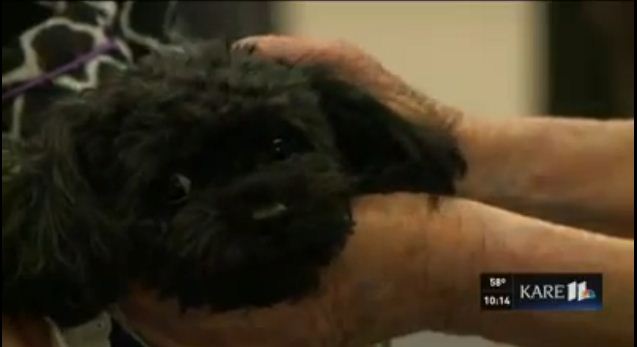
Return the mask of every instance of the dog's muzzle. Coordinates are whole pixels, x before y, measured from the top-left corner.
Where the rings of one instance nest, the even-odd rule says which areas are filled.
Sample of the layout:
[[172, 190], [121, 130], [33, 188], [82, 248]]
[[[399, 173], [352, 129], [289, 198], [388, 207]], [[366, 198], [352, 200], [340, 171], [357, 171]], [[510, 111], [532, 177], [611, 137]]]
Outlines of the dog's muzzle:
[[331, 198], [349, 191], [348, 177], [341, 171], [336, 162], [326, 155], [310, 154], [308, 155], [298, 156], [288, 161], [276, 163], [257, 172], [235, 180], [229, 185], [216, 193], [217, 206], [221, 209], [230, 209], [236, 207], [244, 210], [234, 212], [242, 214], [245, 218], [248, 211], [251, 218], [256, 221], [270, 219], [296, 213], [300, 210], [304, 210], [303, 206]]

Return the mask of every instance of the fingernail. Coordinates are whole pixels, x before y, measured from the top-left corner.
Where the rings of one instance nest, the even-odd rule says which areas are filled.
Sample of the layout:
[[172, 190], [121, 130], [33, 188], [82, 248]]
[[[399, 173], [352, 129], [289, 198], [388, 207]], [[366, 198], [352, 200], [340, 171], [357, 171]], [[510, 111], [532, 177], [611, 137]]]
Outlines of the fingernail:
[[248, 52], [248, 53], [252, 53], [256, 50], [257, 46], [257, 42], [259, 40], [255, 37], [248, 37], [239, 40], [233, 43], [231, 47], [232, 50], [244, 50]]

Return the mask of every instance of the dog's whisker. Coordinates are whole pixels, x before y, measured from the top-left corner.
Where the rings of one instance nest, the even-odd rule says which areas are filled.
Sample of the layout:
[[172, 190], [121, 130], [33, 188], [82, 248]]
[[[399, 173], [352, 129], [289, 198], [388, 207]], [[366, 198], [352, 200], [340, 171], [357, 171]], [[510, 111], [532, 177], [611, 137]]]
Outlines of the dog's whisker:
[[252, 215], [253, 219], [258, 220], [276, 217], [287, 211], [287, 206], [283, 204], [279, 203], [275, 203], [275, 204], [265, 207], [254, 210]]

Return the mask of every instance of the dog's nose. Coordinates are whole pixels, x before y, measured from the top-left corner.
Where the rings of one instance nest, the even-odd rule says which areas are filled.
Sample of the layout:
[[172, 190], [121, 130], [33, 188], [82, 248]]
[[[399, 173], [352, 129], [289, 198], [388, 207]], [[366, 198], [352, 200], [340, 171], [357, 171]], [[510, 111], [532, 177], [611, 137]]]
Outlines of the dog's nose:
[[279, 216], [284, 213], [288, 210], [287, 206], [281, 203], [275, 203], [270, 205], [259, 208], [254, 210], [252, 214], [253, 219], [258, 220], [273, 218]]

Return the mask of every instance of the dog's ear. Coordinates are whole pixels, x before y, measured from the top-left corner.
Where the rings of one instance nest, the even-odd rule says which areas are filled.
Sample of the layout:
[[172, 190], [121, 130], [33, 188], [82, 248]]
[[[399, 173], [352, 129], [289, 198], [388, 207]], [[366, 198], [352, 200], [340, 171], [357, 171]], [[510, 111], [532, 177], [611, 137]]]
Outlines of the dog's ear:
[[352, 175], [358, 179], [357, 189], [359, 193], [368, 193], [400, 191], [416, 191], [447, 195], [454, 193], [454, 181], [465, 172], [465, 163], [449, 129], [437, 124], [410, 124], [363, 90], [345, 82], [330, 77], [325, 72], [318, 70], [312, 73], [312, 84], [320, 99], [320, 104], [330, 123], [337, 146], [345, 161], [345, 165]]
[[[83, 125], [85, 115], [73, 114], [73, 106], [55, 109], [40, 135], [24, 146], [11, 148], [8, 153], [3, 154], [2, 219], [3, 313], [13, 314], [18, 313], [49, 316], [61, 325], [72, 325], [91, 318], [102, 310], [107, 303], [113, 300], [119, 290], [122, 266], [125, 261], [126, 243], [120, 221], [114, 219], [100, 201], [86, 177], [86, 169], [80, 166], [79, 150], [84, 144], [79, 139], [78, 133]], [[5, 161], [5, 154], [14, 159]]]

